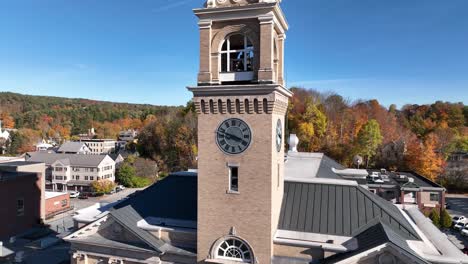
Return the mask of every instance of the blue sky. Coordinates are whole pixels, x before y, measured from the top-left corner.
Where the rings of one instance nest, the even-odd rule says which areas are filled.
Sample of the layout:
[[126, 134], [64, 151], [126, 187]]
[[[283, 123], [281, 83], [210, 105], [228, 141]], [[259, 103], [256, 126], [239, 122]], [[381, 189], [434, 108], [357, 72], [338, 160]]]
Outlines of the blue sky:
[[[136, 103], [182, 105], [192, 96], [184, 87], [195, 84], [198, 67], [198, 34], [196, 20], [190, 9], [202, 6], [203, 0], [2, 0], [0, 4], [0, 90], [30, 94], [63, 96]], [[429, 103], [439, 100], [468, 103], [468, 0], [284, 0], [282, 6], [290, 24], [286, 42], [286, 78], [289, 87], [295, 85], [325, 91], [334, 91], [353, 100], [376, 98], [383, 104]]]

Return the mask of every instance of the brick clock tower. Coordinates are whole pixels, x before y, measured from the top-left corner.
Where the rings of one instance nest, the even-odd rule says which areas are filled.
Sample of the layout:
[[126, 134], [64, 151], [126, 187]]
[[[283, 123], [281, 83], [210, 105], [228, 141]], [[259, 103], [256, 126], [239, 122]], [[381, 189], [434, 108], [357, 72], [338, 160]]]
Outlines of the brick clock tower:
[[247, 263], [270, 263], [273, 256], [273, 239], [277, 227], [283, 192], [284, 152], [284, 132], [285, 116], [291, 92], [284, 88], [284, 66], [283, 61], [285, 33], [289, 28], [279, 4], [282, 0], [208, 0], [204, 7], [193, 11], [199, 19], [200, 41], [200, 66], [197, 86], [187, 88], [194, 93], [194, 100], [198, 114], [198, 144], [199, 150], [198, 173], [198, 199], [197, 258], [199, 262], [224, 263], [240, 262]]

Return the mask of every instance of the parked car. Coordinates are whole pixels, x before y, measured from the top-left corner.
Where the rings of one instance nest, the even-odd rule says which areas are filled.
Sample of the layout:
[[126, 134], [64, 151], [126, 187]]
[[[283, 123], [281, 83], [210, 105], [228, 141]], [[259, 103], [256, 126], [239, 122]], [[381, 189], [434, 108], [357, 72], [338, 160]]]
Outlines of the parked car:
[[78, 196], [78, 199], [88, 199], [89, 198], [88, 194], [82, 193]]
[[118, 185], [116, 188], [117, 191], [121, 191], [125, 189], [125, 186], [121, 185]]
[[72, 198], [78, 198], [80, 194], [81, 193], [77, 191], [73, 191], [69, 193], [71, 199]]
[[466, 223], [466, 219], [467, 220], [464, 216], [456, 216], [452, 218], [452, 223], [453, 225], [457, 225], [459, 223]]
[[468, 247], [466, 247], [461, 251], [465, 254], [468, 255]]
[[461, 234], [464, 236], [468, 236], [468, 224], [464, 224], [466, 225], [461, 229]]
[[466, 224], [463, 222], [457, 222], [459, 223], [455, 224], [453, 228], [456, 230], [462, 231], [460, 230], [463, 230], [467, 225], [468, 227], [468, 224]]

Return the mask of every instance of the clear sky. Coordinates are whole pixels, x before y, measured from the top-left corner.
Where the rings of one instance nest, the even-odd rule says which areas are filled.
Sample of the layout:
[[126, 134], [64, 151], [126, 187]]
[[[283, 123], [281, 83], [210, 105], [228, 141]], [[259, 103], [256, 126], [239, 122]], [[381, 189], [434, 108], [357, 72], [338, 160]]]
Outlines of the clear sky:
[[[190, 9], [202, 6], [203, 0], [1, 0], [0, 4], [0, 90], [40, 95], [49, 95], [137, 103], [181, 105], [186, 103], [192, 95], [184, 87], [195, 84], [198, 67], [198, 31], [195, 17]], [[284, 0], [282, 6], [290, 25], [286, 43], [286, 75], [288, 86], [296, 85], [326, 91], [331, 90], [351, 99], [377, 99], [383, 104], [429, 103], [439, 100], [468, 103], [468, 0]]]

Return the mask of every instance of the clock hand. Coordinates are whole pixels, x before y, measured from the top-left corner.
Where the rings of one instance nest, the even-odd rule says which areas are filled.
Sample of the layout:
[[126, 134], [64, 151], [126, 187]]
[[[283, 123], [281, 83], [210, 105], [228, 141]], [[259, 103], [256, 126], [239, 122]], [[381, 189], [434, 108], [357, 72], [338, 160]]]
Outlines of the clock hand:
[[235, 135], [233, 134], [227, 133], [224, 135], [226, 135], [230, 138], [228, 139], [233, 139], [238, 142], [241, 142], [242, 140], [242, 139]]

